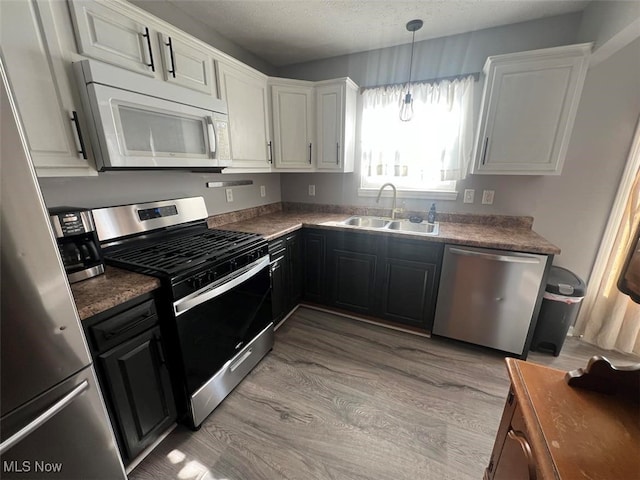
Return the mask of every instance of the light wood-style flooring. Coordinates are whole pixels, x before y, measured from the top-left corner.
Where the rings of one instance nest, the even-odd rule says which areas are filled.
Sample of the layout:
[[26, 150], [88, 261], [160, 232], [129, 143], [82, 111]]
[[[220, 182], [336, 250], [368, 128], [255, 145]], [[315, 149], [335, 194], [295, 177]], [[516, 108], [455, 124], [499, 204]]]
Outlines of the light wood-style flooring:
[[[300, 308], [277, 332], [275, 348], [207, 419], [197, 433], [179, 425], [128, 477], [133, 480], [205, 480], [352, 479], [356, 480], [481, 479], [490, 454], [509, 385], [502, 354], [489, 350], [443, 339], [430, 339], [380, 327], [305, 308]], [[604, 354], [615, 364], [629, 364], [640, 359], [606, 352], [571, 338], [566, 341], [560, 357], [532, 352], [527, 360], [565, 370], [582, 367], [593, 354]]]

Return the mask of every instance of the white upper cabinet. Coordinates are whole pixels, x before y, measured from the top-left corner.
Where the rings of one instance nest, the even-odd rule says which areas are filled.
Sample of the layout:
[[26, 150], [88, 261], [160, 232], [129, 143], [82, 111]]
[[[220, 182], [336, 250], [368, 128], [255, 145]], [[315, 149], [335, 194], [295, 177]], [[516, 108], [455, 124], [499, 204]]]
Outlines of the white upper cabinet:
[[[219, 70], [221, 97], [227, 104], [229, 116], [229, 123], [232, 163], [232, 168], [250, 168], [257, 172], [264, 171], [270, 171], [273, 160], [269, 129], [267, 83], [267, 77], [249, 67], [243, 67], [220, 61], [218, 65]], [[224, 173], [232, 173], [233, 170], [225, 169]]]
[[537, 175], [560, 175], [565, 158], [588, 65], [591, 43], [488, 57], [484, 69], [485, 83], [472, 173], [479, 174]]
[[78, 52], [83, 55], [150, 76], [156, 76], [156, 72], [159, 68], [158, 59], [153, 50], [153, 33], [147, 20], [142, 16], [137, 16], [131, 11], [123, 10], [121, 5], [91, 0], [73, 0], [69, 3], [76, 34]]
[[111, 0], [68, 0], [75, 30], [78, 52], [82, 55], [205, 93], [218, 96], [218, 86], [215, 78], [214, 59], [210, 49], [193, 40], [190, 36], [162, 25], [153, 17], [124, 2]]
[[273, 127], [275, 166], [278, 171], [289, 172], [315, 171], [320, 172], [353, 172], [354, 167], [357, 87], [350, 79], [346, 78], [316, 82], [311, 82], [278, 78], [271, 78], [269, 82], [271, 87], [271, 106]]
[[345, 172], [353, 172], [354, 167], [355, 145], [356, 99], [357, 86], [348, 78], [335, 80], [316, 82], [316, 113], [317, 135], [317, 158], [316, 165], [318, 170], [322, 171]]
[[285, 171], [289, 169], [296, 171], [313, 170], [317, 147], [315, 143], [314, 118], [315, 107], [313, 83], [275, 78], [269, 80], [271, 87], [271, 108], [273, 124], [273, 152], [275, 160], [275, 166], [278, 170]]
[[218, 97], [217, 83], [213, 74], [213, 61], [209, 53], [189, 43], [187, 39], [175, 34], [171, 35], [160, 33], [158, 34], [162, 58], [164, 80], [179, 85]]
[[29, 150], [38, 176], [97, 175], [91, 155], [87, 131], [82, 129], [82, 113], [78, 107], [80, 102], [74, 98], [75, 85], [66, 68], [62, 48], [56, 34], [56, 21], [65, 20], [56, 17], [49, 2], [31, 0], [27, 1], [0, 1], [0, 11], [2, 38], [2, 52], [10, 84], [15, 97], [19, 114], [25, 130]]

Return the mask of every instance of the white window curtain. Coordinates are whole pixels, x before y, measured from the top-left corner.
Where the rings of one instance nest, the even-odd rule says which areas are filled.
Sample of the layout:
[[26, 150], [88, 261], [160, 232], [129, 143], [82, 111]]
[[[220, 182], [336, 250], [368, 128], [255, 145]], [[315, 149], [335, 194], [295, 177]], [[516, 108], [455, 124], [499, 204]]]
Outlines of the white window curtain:
[[[361, 142], [362, 152], [361, 164], [362, 188], [373, 187], [386, 181], [398, 182], [407, 190], [436, 190], [448, 187], [455, 188], [455, 181], [462, 179], [468, 174], [473, 148], [473, 101], [474, 79], [472, 75], [464, 78], [436, 83], [416, 83], [411, 85], [414, 113], [411, 121], [403, 122], [399, 119], [399, 112], [406, 89], [401, 85], [368, 89], [363, 92], [363, 105]], [[406, 177], [399, 182], [397, 177]]]
[[634, 183], [625, 206], [621, 221], [616, 234], [614, 243], [608, 254], [605, 271], [599, 284], [590, 286], [593, 293], [581, 310], [576, 327], [576, 331], [584, 335], [583, 339], [604, 349], [615, 350], [640, 355], [640, 305], [635, 303], [627, 296], [618, 291], [617, 282], [630, 249], [635, 241], [633, 235], [640, 222], [640, 171], [636, 171]]

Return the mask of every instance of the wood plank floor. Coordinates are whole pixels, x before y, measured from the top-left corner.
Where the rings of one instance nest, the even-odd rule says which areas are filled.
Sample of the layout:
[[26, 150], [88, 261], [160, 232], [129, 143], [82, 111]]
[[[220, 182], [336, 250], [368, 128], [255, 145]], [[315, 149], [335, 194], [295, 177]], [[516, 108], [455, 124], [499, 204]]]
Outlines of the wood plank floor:
[[[276, 343], [273, 350], [209, 417], [197, 433], [179, 425], [128, 477], [133, 480], [160, 479], [200, 480], [355, 479], [438, 479], [481, 479], [493, 445], [509, 384], [502, 355], [490, 350], [441, 339], [429, 339], [360, 322], [301, 307], [276, 333]], [[568, 339], [559, 357], [532, 352], [528, 360], [568, 371], [583, 366], [590, 356], [604, 352], [574, 339]], [[637, 363], [640, 359], [606, 352], [606, 356], [616, 364]]]

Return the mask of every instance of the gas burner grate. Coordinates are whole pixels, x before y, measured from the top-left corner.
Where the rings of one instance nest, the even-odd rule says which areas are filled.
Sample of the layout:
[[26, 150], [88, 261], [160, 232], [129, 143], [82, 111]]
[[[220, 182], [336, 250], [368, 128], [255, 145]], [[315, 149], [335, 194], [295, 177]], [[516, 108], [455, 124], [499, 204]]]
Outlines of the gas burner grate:
[[165, 239], [149, 244], [139, 245], [113, 252], [107, 252], [105, 257], [122, 265], [133, 266], [143, 270], [151, 270], [168, 275], [173, 275], [187, 269], [204, 262], [222, 258], [262, 241], [262, 237], [256, 234], [217, 230], [207, 230], [197, 233]]

